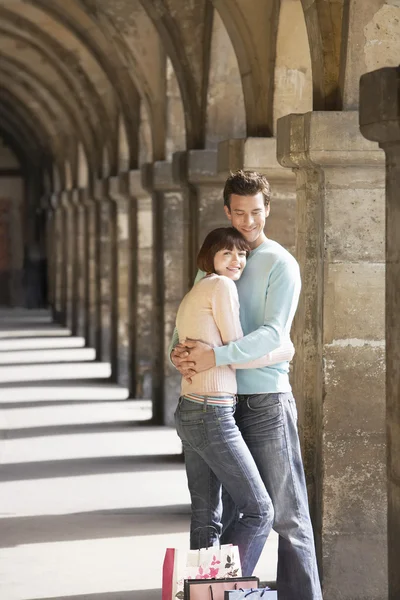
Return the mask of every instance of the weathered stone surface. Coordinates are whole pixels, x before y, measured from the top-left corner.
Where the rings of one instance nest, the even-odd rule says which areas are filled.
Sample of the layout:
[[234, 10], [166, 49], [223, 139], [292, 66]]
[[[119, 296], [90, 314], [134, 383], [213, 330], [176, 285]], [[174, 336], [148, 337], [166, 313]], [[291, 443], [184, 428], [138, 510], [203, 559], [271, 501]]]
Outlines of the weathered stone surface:
[[[356, 115], [341, 113], [310, 113], [305, 115], [291, 115], [278, 121], [278, 156], [282, 164], [294, 168], [297, 178], [297, 254], [302, 274], [303, 288], [294, 328], [296, 355], [294, 370], [294, 386], [299, 402], [299, 420], [303, 439], [304, 455], [313, 518], [324, 581], [325, 599], [381, 598], [385, 587], [386, 533], [384, 402], [384, 298], [382, 153], [359, 136]], [[367, 542], [372, 532], [376, 537], [376, 547], [363, 551], [368, 557], [361, 566], [354, 554], [353, 538]], [[357, 596], [340, 578], [336, 568], [346, 562], [357, 580]], [[380, 585], [371, 586], [367, 580], [368, 570], [378, 550], [381, 559], [375, 576]], [[331, 543], [331, 539], [340, 539], [340, 543]], [[365, 197], [365, 211], [360, 208]], [[353, 219], [353, 211], [361, 217]]]
[[[399, 99], [400, 73], [398, 68], [384, 68], [361, 77], [360, 96], [360, 130], [367, 139], [378, 141], [386, 156], [386, 361], [387, 365], [386, 386], [387, 475], [388, 516], [388, 599], [394, 600], [400, 596], [400, 572], [398, 566], [398, 558], [400, 550], [400, 394], [400, 312], [399, 307], [400, 271], [400, 244], [398, 232], [400, 225], [400, 207], [398, 194], [400, 183], [400, 104]], [[397, 26], [398, 21], [390, 25]]]

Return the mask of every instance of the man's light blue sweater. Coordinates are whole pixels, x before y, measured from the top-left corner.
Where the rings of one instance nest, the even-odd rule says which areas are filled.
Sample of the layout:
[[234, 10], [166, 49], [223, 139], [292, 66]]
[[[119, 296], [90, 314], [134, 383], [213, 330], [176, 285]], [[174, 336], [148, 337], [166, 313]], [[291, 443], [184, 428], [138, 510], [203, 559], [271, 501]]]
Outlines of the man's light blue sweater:
[[[214, 349], [217, 366], [242, 363], [256, 359], [279, 347], [284, 339], [288, 337], [299, 298], [301, 283], [298, 263], [290, 253], [275, 241], [268, 239], [250, 253], [243, 274], [237, 283], [240, 305], [240, 319], [244, 335], [242, 339]], [[280, 392], [291, 392], [288, 374], [290, 364], [286, 361], [272, 366], [255, 369], [241, 369], [236, 371], [239, 395]], [[176, 330], [169, 351], [178, 343]], [[199, 272], [196, 281], [205, 274]]]

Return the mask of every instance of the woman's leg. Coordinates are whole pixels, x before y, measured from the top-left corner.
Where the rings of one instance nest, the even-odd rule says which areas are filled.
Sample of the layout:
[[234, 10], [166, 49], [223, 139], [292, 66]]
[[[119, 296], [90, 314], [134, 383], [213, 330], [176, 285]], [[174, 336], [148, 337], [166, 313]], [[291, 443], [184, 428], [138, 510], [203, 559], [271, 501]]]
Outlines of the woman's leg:
[[[254, 461], [235, 423], [233, 408], [217, 407], [208, 407], [181, 398], [175, 415], [177, 430], [183, 442], [188, 480], [192, 501], [192, 514], [191, 547], [198, 547], [196, 528], [211, 524], [221, 533], [221, 484], [224, 486], [242, 514], [235, 528], [230, 542], [239, 546], [244, 577], [251, 575], [256, 565], [272, 526], [273, 518], [272, 504]], [[215, 535], [210, 528], [206, 534], [210, 543], [216, 543]]]

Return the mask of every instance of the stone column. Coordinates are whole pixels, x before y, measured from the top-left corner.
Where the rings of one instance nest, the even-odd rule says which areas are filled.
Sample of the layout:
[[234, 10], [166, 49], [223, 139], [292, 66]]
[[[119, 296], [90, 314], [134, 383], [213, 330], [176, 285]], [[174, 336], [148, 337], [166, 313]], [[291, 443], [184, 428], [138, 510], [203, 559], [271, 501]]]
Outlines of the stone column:
[[300, 263], [303, 285], [294, 332], [297, 359], [294, 375], [310, 503], [323, 582], [325, 600], [364, 598], [370, 600], [385, 598], [386, 574], [386, 506], [384, 404], [384, 182], [383, 153], [373, 144], [366, 141], [359, 133], [357, 112], [313, 112], [302, 115], [289, 115], [278, 120], [278, 158], [282, 165], [294, 169], [297, 182], [297, 239], [296, 256]]
[[387, 445], [388, 541], [388, 600], [397, 600], [400, 596], [400, 572], [399, 565], [400, 543], [400, 358], [400, 317], [399, 304], [400, 282], [400, 202], [399, 198], [400, 178], [400, 68], [383, 68], [362, 76], [360, 95], [360, 121], [361, 133], [369, 140], [378, 141], [386, 156], [386, 423]]
[[99, 302], [98, 298], [99, 294], [99, 278], [98, 274], [99, 270], [98, 250], [99, 246], [98, 239], [98, 204], [91, 189], [86, 190], [82, 190], [81, 198], [84, 208], [85, 268], [85, 303], [84, 336], [86, 341], [86, 345], [96, 349], [97, 339], [97, 333], [100, 329], [99, 314], [98, 310]]
[[276, 138], [250, 138], [225, 140], [218, 145], [218, 171], [226, 178], [230, 172], [240, 169], [257, 171], [266, 175], [271, 186], [271, 211], [266, 223], [266, 235], [281, 244], [293, 254], [295, 250], [295, 225], [296, 205], [295, 178], [293, 174], [278, 163], [276, 156]]
[[184, 233], [186, 225], [187, 199], [180, 186], [174, 179], [172, 162], [159, 161], [142, 168], [146, 189], [152, 190], [153, 232], [153, 335], [153, 419], [155, 423], [173, 424], [173, 416], [180, 390], [180, 376], [170, 363], [167, 350], [174, 328], [177, 309], [182, 298], [187, 290], [186, 260], [187, 252], [184, 242]]
[[136, 208], [136, 218], [135, 233], [131, 258], [132, 262], [132, 300], [131, 304], [132, 316], [132, 345], [137, 350], [133, 353], [132, 366], [132, 397], [150, 399], [152, 395], [152, 369], [153, 347], [152, 341], [153, 309], [153, 267], [152, 260], [153, 244], [152, 199], [147, 190], [143, 188], [141, 170], [134, 170], [129, 172], [129, 187], [131, 198], [135, 200]]
[[109, 195], [115, 204], [116, 224], [115, 256], [116, 264], [116, 314], [117, 318], [116, 325], [117, 334], [116, 347], [117, 352], [115, 369], [115, 374], [117, 382], [129, 388], [131, 395], [135, 387], [135, 370], [133, 366], [135, 362], [136, 321], [134, 317], [135, 313], [137, 289], [136, 284], [137, 237], [136, 226], [136, 199], [130, 196], [129, 185], [129, 173], [123, 173], [118, 176], [109, 178]]
[[62, 298], [61, 305], [62, 323], [68, 328], [72, 330], [73, 312], [73, 285], [74, 263], [74, 255], [75, 245], [73, 241], [75, 236], [74, 225], [74, 208], [71, 199], [71, 190], [65, 190], [61, 192], [61, 202], [63, 214], [62, 221], [63, 268], [62, 273]]
[[189, 219], [189, 223], [186, 230], [191, 243], [190, 264], [188, 268], [190, 275], [188, 287], [192, 286], [197, 270], [195, 266], [195, 262], [198, 251], [206, 235], [212, 230], [218, 227], [227, 227], [229, 223], [223, 209], [223, 188], [225, 180], [225, 174], [218, 173], [218, 154], [216, 150], [192, 150], [174, 154], [175, 173], [179, 175], [181, 183], [187, 187], [191, 197]]
[[65, 263], [64, 240], [64, 212], [61, 203], [61, 193], [52, 195], [50, 201], [53, 213], [53, 227], [54, 235], [52, 249], [53, 247], [52, 270], [53, 273], [51, 283], [52, 290], [51, 294], [52, 300], [52, 311], [53, 319], [57, 322], [63, 322], [63, 294]]
[[87, 253], [88, 241], [86, 235], [86, 216], [87, 194], [87, 189], [81, 188], [76, 190], [75, 197], [76, 225], [77, 246], [76, 265], [76, 303], [75, 326], [75, 331], [76, 335], [84, 337], [86, 332], [86, 296], [88, 275], [87, 270]]
[[96, 261], [98, 262], [96, 294], [97, 304], [97, 321], [98, 327], [96, 339], [96, 349], [98, 360], [111, 363], [112, 377], [114, 377], [116, 364], [116, 268], [115, 260], [116, 232], [116, 217], [114, 204], [109, 197], [109, 187], [108, 180], [96, 180], [94, 192], [97, 203], [97, 238]]
[[80, 216], [79, 193], [79, 189], [74, 189], [70, 192], [71, 212], [70, 218], [71, 220], [71, 230], [69, 236], [68, 246], [71, 252], [71, 266], [72, 270], [71, 279], [71, 283], [72, 287], [71, 292], [71, 322], [70, 327], [73, 335], [77, 335], [78, 323], [79, 305], [80, 301], [79, 294], [80, 265], [82, 257], [81, 255], [82, 233], [80, 225]]

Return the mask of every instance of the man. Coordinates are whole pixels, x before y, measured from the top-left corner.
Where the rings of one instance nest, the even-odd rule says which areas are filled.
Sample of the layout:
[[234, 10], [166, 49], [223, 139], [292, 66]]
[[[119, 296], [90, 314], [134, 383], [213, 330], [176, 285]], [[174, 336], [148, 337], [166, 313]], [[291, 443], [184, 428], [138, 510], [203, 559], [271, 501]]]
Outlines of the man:
[[[277, 582], [279, 600], [321, 600], [322, 596], [316, 561], [313, 534], [309, 513], [307, 493], [297, 427], [297, 412], [288, 377], [289, 364], [285, 362], [259, 369], [237, 370], [238, 400], [236, 411], [236, 422], [253, 456], [273, 504], [275, 513], [274, 528], [279, 534]], [[298, 302], [301, 284], [298, 263], [281, 245], [267, 238], [264, 232], [265, 221], [270, 212], [270, 189], [267, 179], [258, 173], [239, 171], [227, 178], [224, 190], [224, 210], [229, 221], [245, 238], [252, 248], [245, 270], [237, 285], [240, 303], [240, 316], [244, 337], [223, 347], [213, 348], [201, 342], [187, 341], [179, 345], [176, 334], [171, 345], [171, 360], [184, 377], [188, 377], [216, 366], [233, 365], [256, 359], [280, 346], [283, 340], [288, 337]], [[237, 518], [231, 503], [226, 517], [227, 505], [224, 497], [224, 541], [229, 541], [229, 533]]]

